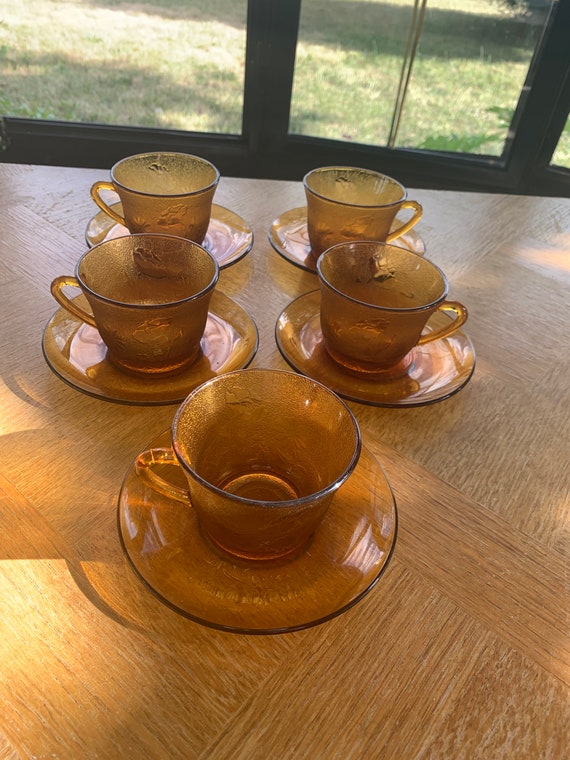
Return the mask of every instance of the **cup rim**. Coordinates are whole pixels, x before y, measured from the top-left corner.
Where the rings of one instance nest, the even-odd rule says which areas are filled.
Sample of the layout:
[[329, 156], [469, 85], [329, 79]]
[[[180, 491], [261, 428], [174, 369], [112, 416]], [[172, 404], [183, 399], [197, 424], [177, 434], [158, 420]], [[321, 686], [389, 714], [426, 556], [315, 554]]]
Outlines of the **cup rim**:
[[[118, 160], [112, 167], [110, 171], [111, 181], [123, 190], [138, 195], [157, 198], [180, 198], [200, 195], [207, 192], [218, 185], [220, 178], [220, 172], [216, 166], [207, 159], [194, 154], [190, 154], [178, 151], [149, 151], [126, 156]], [[214, 172], [214, 178], [210, 183], [199, 189], [187, 192], [179, 193], [157, 193], [141, 190], [137, 190], [126, 185], [117, 179], [115, 175], [116, 169], [127, 161], [134, 159], [142, 158], [149, 156], [183, 156], [188, 158], [195, 159], [210, 166]]]
[[[306, 191], [317, 197], [330, 203], [334, 203], [345, 206], [350, 206], [356, 208], [388, 208], [399, 205], [405, 201], [408, 196], [408, 192], [405, 186], [400, 182], [391, 176], [379, 171], [370, 168], [344, 165], [319, 166], [310, 170], [304, 175], [302, 183]], [[398, 200], [385, 203], [356, 203], [339, 200], [323, 194], [315, 190], [309, 186], [308, 179], [310, 175], [331, 170], [343, 170], [364, 172], [388, 180], [401, 189], [402, 195]]]
[[[441, 268], [432, 261], [421, 255], [402, 246], [376, 241], [362, 240], [340, 243], [327, 249], [318, 257], [316, 264], [318, 277], [320, 282], [338, 295], [350, 302], [383, 312], [410, 313], [416, 313], [428, 310], [445, 300], [449, 292], [449, 283], [445, 274]], [[397, 307], [383, 306], [360, 300], [344, 292], [332, 284], [322, 272], [322, 260], [330, 252], [340, 248], [369, 246], [371, 245], [381, 246], [399, 249], [433, 267], [439, 274], [443, 283], [443, 291], [440, 296], [426, 304], [412, 307]]]
[[[265, 368], [245, 368], [211, 378], [192, 390], [176, 411], [171, 427], [172, 448], [183, 469], [197, 482], [203, 487], [217, 495], [237, 503], [258, 508], [264, 508], [267, 504], [274, 508], [287, 508], [293, 506], [301, 506], [333, 493], [344, 484], [354, 471], [359, 461], [362, 448], [362, 437], [359, 425], [355, 416], [344, 400], [325, 385], [311, 378], [290, 371]], [[316, 386], [325, 391], [327, 395], [332, 396], [343, 407], [352, 423], [355, 435], [355, 444], [351, 459], [341, 474], [334, 482], [319, 490], [307, 495], [293, 499], [274, 501], [264, 501], [242, 497], [231, 493], [212, 484], [193, 469], [185, 460], [179, 445], [176, 441], [175, 432], [185, 405], [204, 388], [218, 382], [223, 382], [226, 378], [247, 372], [266, 375], [271, 374], [287, 375], [297, 378], [302, 382]]]
[[[133, 233], [101, 242], [86, 251], [77, 262], [75, 269], [75, 276], [81, 288], [98, 301], [128, 309], [146, 310], [150, 311], [178, 305], [195, 300], [206, 294], [216, 286], [219, 278], [219, 265], [213, 254], [201, 245], [181, 236], [168, 235], [160, 233]], [[140, 304], [117, 300], [100, 294], [87, 285], [80, 274], [80, 267], [85, 258], [97, 250], [125, 237], [132, 238], [166, 238], [178, 240], [201, 249], [210, 259], [214, 265], [214, 271], [212, 277], [206, 286], [196, 293], [175, 301], [147, 304]]]

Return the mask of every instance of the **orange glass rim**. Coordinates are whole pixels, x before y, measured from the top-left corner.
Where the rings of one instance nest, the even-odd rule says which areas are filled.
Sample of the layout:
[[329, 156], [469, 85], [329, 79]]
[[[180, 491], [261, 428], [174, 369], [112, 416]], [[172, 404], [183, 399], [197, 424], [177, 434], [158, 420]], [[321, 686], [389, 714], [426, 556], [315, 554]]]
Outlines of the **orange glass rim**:
[[[155, 151], [157, 152], [142, 153], [122, 158], [113, 165], [110, 171], [112, 182], [123, 190], [143, 196], [155, 198], [165, 198], [169, 197], [184, 198], [196, 196], [209, 192], [212, 188], [216, 187], [220, 179], [220, 171], [208, 160], [196, 155], [164, 151]], [[210, 183], [196, 190], [180, 193], [154, 193], [134, 188], [126, 185], [116, 178], [116, 172], [125, 161], [154, 155], [159, 156], [181, 156], [199, 161], [211, 167], [214, 173], [214, 177]]]
[[[404, 313], [417, 313], [431, 309], [436, 306], [447, 297], [449, 290], [449, 284], [446, 277], [441, 268], [421, 255], [400, 246], [393, 246], [389, 244], [378, 243], [378, 241], [355, 241], [349, 244], [343, 243], [333, 246], [322, 253], [317, 260], [317, 272], [322, 283], [331, 290], [343, 298], [350, 302], [383, 312]], [[377, 245], [378, 244], [403, 250], [415, 257], [432, 266], [439, 274], [443, 284], [443, 291], [437, 298], [430, 302], [421, 306], [407, 307], [391, 307], [379, 305], [357, 299], [344, 292], [328, 281], [322, 270], [321, 262], [329, 252], [346, 246]]]
[[[348, 406], [340, 397], [324, 384], [310, 378], [283, 370], [257, 369], [243, 369], [212, 378], [193, 390], [178, 409], [174, 417], [171, 428], [172, 432], [172, 447], [183, 469], [197, 482], [202, 486], [213, 493], [226, 499], [240, 504], [259, 508], [263, 505], [267, 505], [271, 508], [283, 509], [312, 503], [318, 498], [334, 493], [348, 478], [354, 471], [359, 461], [362, 448], [362, 439], [359, 425], [354, 415]], [[243, 372], [256, 373], [261, 376], [282, 375], [298, 378], [299, 382], [307, 386], [316, 386], [327, 395], [334, 398], [345, 410], [354, 428], [355, 436], [355, 443], [353, 455], [341, 475], [331, 484], [315, 492], [293, 499], [274, 501], [262, 501], [237, 495], [216, 486], [205, 479], [185, 462], [184, 455], [176, 441], [176, 431], [179, 419], [184, 411], [184, 406], [203, 389], [215, 383], [222, 383], [232, 376]]]
[[[361, 167], [350, 166], [332, 165], [333, 166], [320, 167], [311, 170], [304, 175], [303, 180], [303, 185], [305, 189], [315, 196], [330, 203], [335, 203], [339, 205], [365, 209], [378, 207], [389, 208], [399, 205], [408, 198], [408, 194], [406, 188], [398, 181], [392, 177], [379, 172]], [[311, 187], [309, 183], [309, 177], [317, 172], [323, 171], [359, 171], [377, 177], [388, 180], [396, 186], [400, 188], [402, 194], [400, 198], [386, 203], [373, 203], [369, 204], [355, 203], [343, 200], [339, 200], [323, 194]]]
[[199, 291], [187, 297], [173, 301], [163, 301], [155, 303], [135, 303], [120, 301], [110, 298], [99, 293], [90, 288], [81, 276], [79, 271], [82, 263], [95, 252], [96, 256], [98, 250], [107, 246], [113, 247], [112, 243], [120, 238], [103, 241], [89, 249], [78, 261], [75, 268], [75, 276], [82, 290], [98, 301], [127, 309], [146, 310], [151, 311], [190, 302], [199, 298], [215, 287], [219, 278], [219, 265], [214, 256], [202, 246], [187, 239], [172, 235], [166, 235], [158, 233], [135, 233], [127, 236], [131, 238], [153, 238], [178, 240], [186, 245], [190, 244], [194, 247], [200, 248], [211, 260], [214, 268], [213, 274], [209, 282]]

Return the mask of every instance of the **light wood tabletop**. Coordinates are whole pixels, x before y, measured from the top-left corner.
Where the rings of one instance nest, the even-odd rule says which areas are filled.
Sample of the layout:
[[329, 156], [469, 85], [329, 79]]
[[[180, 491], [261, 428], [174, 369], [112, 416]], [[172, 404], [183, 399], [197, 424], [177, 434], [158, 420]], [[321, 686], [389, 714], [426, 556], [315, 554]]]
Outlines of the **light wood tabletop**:
[[[472, 377], [457, 393], [427, 405], [380, 406], [347, 401], [360, 423], [364, 445], [380, 462], [394, 491], [398, 512], [398, 534], [391, 561], [369, 593], [342, 614], [314, 627], [267, 636], [220, 631], [186, 618], [153, 594], [133, 570], [118, 538], [117, 503], [122, 481], [137, 454], [171, 424], [177, 405], [122, 405], [80, 391], [51, 371], [42, 353], [42, 335], [58, 307], [49, 291], [53, 277], [70, 274], [86, 249], [85, 230], [97, 210], [88, 193], [94, 180], [108, 178], [107, 171], [4, 164], [0, 168], [1, 449], [0, 466], [0, 752], [1, 758], [192, 758], [226, 760], [386, 758], [390, 760], [504, 758], [561, 760], [569, 755], [568, 515], [570, 483], [570, 200], [422, 190], [409, 191], [424, 207], [416, 229], [430, 258], [448, 275], [451, 296], [470, 310], [464, 331], [474, 346], [477, 361]], [[268, 228], [282, 213], [305, 205], [302, 183], [222, 177], [214, 202], [240, 215], [254, 231], [253, 249], [239, 261], [222, 269], [217, 287], [253, 317], [259, 332], [259, 348], [250, 366], [292, 370], [276, 346], [275, 327], [281, 311], [297, 297], [318, 287], [317, 277], [279, 254], [268, 241]]]

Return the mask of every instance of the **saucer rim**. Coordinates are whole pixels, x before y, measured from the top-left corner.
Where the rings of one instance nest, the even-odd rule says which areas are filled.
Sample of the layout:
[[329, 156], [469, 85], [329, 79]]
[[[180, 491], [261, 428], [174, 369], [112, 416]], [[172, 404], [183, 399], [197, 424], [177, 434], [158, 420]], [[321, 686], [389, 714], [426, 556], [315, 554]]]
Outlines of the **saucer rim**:
[[[470, 337], [461, 327], [450, 336], [434, 341], [433, 344], [443, 343], [455, 337], [463, 336], [469, 347], [473, 358], [472, 365], [468, 374], [463, 382], [443, 394], [433, 398], [412, 400], [403, 399], [398, 402], [389, 402], [365, 398], [358, 394], [345, 391], [331, 385], [323, 378], [308, 374], [297, 366], [286, 352], [279, 337], [280, 333], [279, 327], [283, 316], [294, 304], [305, 299], [309, 301], [313, 298], [320, 302], [320, 289], [314, 289], [292, 299], [280, 312], [275, 323], [274, 334], [275, 343], [283, 359], [298, 373], [309, 377], [328, 386], [333, 391], [346, 400], [377, 408], [410, 408], [428, 406], [445, 400], [455, 395], [466, 386], [474, 374], [476, 363], [476, 352]], [[334, 368], [339, 374], [348, 379], [355, 377], [335, 363]], [[429, 347], [431, 343], [426, 343], [423, 348]], [[370, 379], [371, 384], [378, 381]]]
[[[163, 399], [141, 399], [117, 398], [77, 384], [70, 377], [60, 373], [50, 360], [46, 346], [46, 340], [50, 327], [58, 315], [67, 316], [74, 326], [68, 340], [75, 336], [81, 327], [87, 324], [61, 307], [54, 312], [45, 325], [42, 336], [42, 352], [45, 362], [56, 377], [70, 387], [92, 398], [108, 402], [127, 406], [152, 407], [180, 404], [188, 394], [196, 385], [182, 392], [180, 396]], [[208, 314], [223, 318], [223, 300], [227, 299], [234, 307], [238, 307], [248, 321], [254, 337], [253, 347], [245, 363], [239, 367], [233, 367], [223, 372], [216, 371], [214, 376], [239, 369], [245, 369], [251, 364], [259, 349], [259, 329], [256, 323], [247, 310], [228, 295], [219, 290], [215, 290], [213, 295]], [[152, 384], [153, 378], [144, 376], [145, 382]], [[221, 300], [222, 304], [216, 305], [215, 300]], [[192, 365], [185, 371], [191, 373]], [[77, 298], [81, 298], [80, 294]]]
[[[307, 205], [294, 207], [283, 212], [272, 221], [267, 230], [267, 237], [270, 244], [275, 251], [283, 258], [290, 263], [308, 272], [315, 274], [317, 273], [316, 264], [316, 258], [314, 266], [307, 265], [288, 253], [287, 249], [280, 245], [273, 233], [279, 222], [284, 217], [289, 214], [296, 214], [300, 217], [307, 217]], [[419, 255], [426, 256], [427, 248], [424, 239], [413, 228], [404, 234], [415, 234], [423, 247], [423, 251], [413, 251]], [[399, 238], [391, 242], [396, 245]]]
[[[394, 527], [392, 533], [391, 543], [387, 549], [381, 565], [377, 570], [373, 578], [348, 601], [325, 615], [303, 623], [269, 628], [249, 628], [245, 626], [233, 626], [204, 619], [181, 608], [161, 594], [144, 576], [136, 565], [126, 545], [121, 524], [123, 494], [129, 479], [135, 479], [135, 463], [139, 453], [150, 448], [168, 444], [171, 440], [171, 429], [167, 428], [153, 438], [131, 461], [123, 477], [117, 498], [116, 516], [119, 541], [123, 552], [133, 572], [144, 588], [168, 608], [184, 618], [208, 628], [234, 634], [261, 636], [288, 633], [309, 629], [325, 623], [343, 614], [358, 604], [378, 584], [392, 560], [397, 542], [399, 530], [399, 513], [394, 489], [379, 459], [364, 443], [361, 448], [373, 461], [384, 480], [390, 495]], [[209, 549], [219, 561], [220, 555]], [[200, 538], [204, 546], [208, 545]], [[334, 498], [340, 498], [337, 493]], [[148, 488], [142, 484], [141, 488]]]
[[[212, 204], [212, 211], [211, 218], [218, 219], [216, 214], [220, 211], [230, 214], [240, 220], [248, 236], [248, 242], [243, 246], [243, 250], [239, 248], [239, 254], [235, 254], [226, 261], [218, 261], [219, 270], [225, 269], [237, 263], [247, 255], [252, 250], [254, 243], [254, 234], [253, 230], [249, 224], [241, 215], [225, 206], [218, 204]], [[98, 210], [89, 220], [85, 229], [84, 238], [88, 248], [94, 247], [97, 243], [93, 242], [89, 237], [89, 229], [96, 219], [101, 218], [106, 218], [110, 221], [107, 234], [116, 226], [120, 226], [102, 210]], [[122, 207], [121, 201], [114, 201], [109, 203], [110, 207], [114, 209], [118, 207]], [[128, 230], [125, 226], [125, 234], [118, 237], [126, 236], [129, 234]]]

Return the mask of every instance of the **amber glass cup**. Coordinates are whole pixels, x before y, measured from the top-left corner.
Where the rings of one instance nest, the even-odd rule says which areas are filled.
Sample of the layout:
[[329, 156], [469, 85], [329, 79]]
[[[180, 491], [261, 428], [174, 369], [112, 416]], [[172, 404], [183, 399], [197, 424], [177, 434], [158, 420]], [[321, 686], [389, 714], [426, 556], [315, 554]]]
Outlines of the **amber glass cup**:
[[[97, 328], [108, 350], [108, 359], [120, 369], [132, 373], [148, 375], [174, 373], [190, 365], [199, 356], [201, 339], [205, 330], [210, 300], [219, 276], [218, 264], [210, 253], [194, 242], [174, 236], [143, 234], [124, 236], [101, 243], [85, 253], [76, 265], [75, 276], [61, 276], [54, 279], [50, 290], [58, 303], [82, 321]], [[63, 289], [67, 286], [80, 288], [91, 310], [84, 309], [79, 299], [70, 299]]]
[[[307, 203], [307, 227], [312, 252], [316, 257], [332, 245], [359, 240], [373, 240], [390, 242], [410, 230], [422, 217], [422, 207], [417, 201], [408, 199], [406, 188], [394, 179], [378, 172], [356, 167], [330, 166], [314, 169], [305, 175], [303, 181]], [[403, 208], [413, 209], [413, 215], [395, 230], [390, 231], [396, 215]]]
[[[207, 160], [193, 155], [171, 152], [137, 154], [120, 160], [111, 169], [111, 181], [96, 181], [91, 188], [91, 195], [96, 204], [117, 223], [126, 226], [131, 233], [161, 233], [184, 237], [199, 243], [203, 242], [210, 222], [213, 198], [220, 178], [219, 170]], [[123, 216], [100, 196], [102, 190], [115, 191], [120, 198]]]
[[[356, 467], [362, 449], [358, 423], [345, 403], [326, 387], [304, 376], [279, 370], [247, 369], [220, 376], [206, 382], [189, 395], [176, 413], [172, 426], [172, 449], [150, 449], [138, 456], [136, 466], [137, 474], [156, 490], [193, 508], [203, 533], [215, 547], [227, 554], [249, 560], [272, 560], [293, 557], [304, 548], [324, 516], [335, 493]], [[188, 489], [163, 478], [165, 464], [179, 464], [186, 477]]]
[[[467, 310], [460, 302], [447, 300], [448, 282], [442, 271], [429, 260], [404, 248], [386, 243], [360, 241], [335, 246], [324, 252], [318, 260], [317, 265], [321, 296], [320, 319], [325, 348], [333, 360], [348, 370], [360, 374], [372, 374], [405, 370], [411, 361], [410, 352], [415, 346], [446, 337], [458, 329], [467, 320]], [[427, 322], [435, 311], [445, 312], [453, 316], [444, 326], [434, 330], [423, 332]]]

